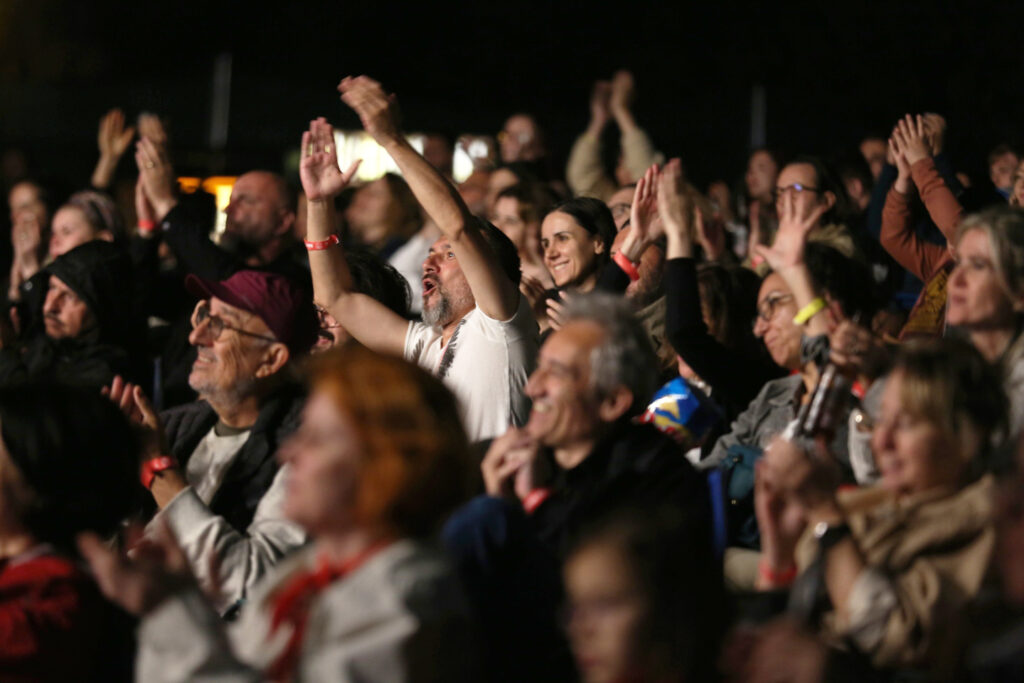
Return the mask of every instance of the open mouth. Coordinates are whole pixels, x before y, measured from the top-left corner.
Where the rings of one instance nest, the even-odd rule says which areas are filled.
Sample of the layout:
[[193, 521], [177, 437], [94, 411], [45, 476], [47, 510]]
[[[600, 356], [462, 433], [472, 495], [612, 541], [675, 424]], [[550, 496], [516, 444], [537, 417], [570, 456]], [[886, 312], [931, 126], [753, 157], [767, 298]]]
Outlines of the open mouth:
[[214, 357], [205, 354], [201, 352], [199, 352], [193, 365], [203, 365], [212, 363], [214, 361]]
[[438, 283], [432, 278], [423, 278], [423, 297], [425, 298], [438, 289]]

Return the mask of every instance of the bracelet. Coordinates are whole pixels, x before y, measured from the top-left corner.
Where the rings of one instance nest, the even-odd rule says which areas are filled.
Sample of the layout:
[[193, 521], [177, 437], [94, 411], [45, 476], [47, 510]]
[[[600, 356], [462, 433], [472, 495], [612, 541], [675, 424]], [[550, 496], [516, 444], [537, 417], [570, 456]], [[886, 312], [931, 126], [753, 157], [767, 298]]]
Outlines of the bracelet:
[[314, 241], [304, 240], [304, 245], [308, 251], [315, 251], [324, 250], [339, 243], [339, 239], [337, 235], [333, 234], [328, 238], [321, 241]]
[[620, 251], [618, 251], [613, 255], [612, 259], [630, 279], [632, 282], [636, 282], [640, 277], [639, 273], [635, 265]]
[[177, 463], [174, 458], [167, 456], [159, 456], [141, 463], [140, 479], [143, 486], [147, 489], [151, 489], [153, 483], [156, 476], [165, 471], [177, 467]]
[[758, 570], [760, 578], [764, 581], [773, 585], [790, 585], [795, 579], [798, 572], [797, 568], [795, 564], [784, 570], [778, 571], [771, 568], [766, 561], [762, 560], [759, 564]]
[[156, 226], [156, 222], [152, 220], [139, 220], [137, 226], [140, 233], [145, 235], [150, 233], [155, 230]]
[[804, 325], [813, 317], [823, 310], [827, 305], [825, 301], [822, 297], [817, 297], [801, 309], [793, 318], [793, 323], [797, 325]]
[[531, 514], [546, 500], [551, 496], [552, 492], [550, 489], [535, 489], [526, 496], [523, 502], [523, 507], [526, 513], [527, 514]]

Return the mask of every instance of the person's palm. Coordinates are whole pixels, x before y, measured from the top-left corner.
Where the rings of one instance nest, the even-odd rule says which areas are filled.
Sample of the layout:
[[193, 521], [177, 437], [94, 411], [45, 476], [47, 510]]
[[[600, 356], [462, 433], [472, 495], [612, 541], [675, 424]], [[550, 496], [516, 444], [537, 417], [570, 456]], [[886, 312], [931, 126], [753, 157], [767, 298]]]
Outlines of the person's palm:
[[638, 235], [645, 239], [655, 239], [663, 231], [659, 217], [657, 194], [653, 192], [639, 199], [634, 199], [631, 209], [630, 225], [637, 231]]
[[300, 165], [300, 178], [308, 201], [318, 201], [332, 197], [341, 192], [350, 182], [359, 164], [358, 160], [344, 173], [339, 169], [334, 141], [333, 129], [323, 118], [311, 122], [309, 131], [304, 134], [302, 142], [303, 156]]
[[300, 166], [300, 178], [308, 200], [315, 201], [334, 196], [343, 190], [348, 185], [347, 180], [337, 164], [335, 155], [319, 152], [302, 159]]

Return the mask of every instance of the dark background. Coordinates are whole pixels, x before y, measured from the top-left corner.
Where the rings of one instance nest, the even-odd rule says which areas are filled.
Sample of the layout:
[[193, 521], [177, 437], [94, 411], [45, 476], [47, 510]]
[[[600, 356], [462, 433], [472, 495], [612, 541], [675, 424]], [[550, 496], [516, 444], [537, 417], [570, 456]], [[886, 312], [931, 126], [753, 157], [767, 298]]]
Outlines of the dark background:
[[[887, 132], [902, 112], [928, 110], [944, 113], [950, 122], [949, 146], [957, 165], [975, 177], [985, 176], [984, 154], [999, 141], [1021, 142], [1022, 2], [941, 2], [857, 4], [622, 2], [613, 11], [591, 3], [478, 2], [454, 3], [318, 2], [268, 6], [253, 2], [160, 3], [0, 0], [0, 147], [25, 150], [33, 174], [84, 185], [96, 156], [97, 119], [111, 106], [122, 106], [130, 117], [145, 109], [169, 117], [179, 172], [239, 172], [255, 166], [277, 167], [310, 118], [322, 114], [341, 127], [356, 127], [356, 118], [339, 103], [334, 87], [343, 74], [368, 73], [400, 96], [407, 129], [494, 133], [513, 110], [534, 111], [548, 132], [549, 144], [561, 164], [574, 137], [587, 125], [590, 83], [622, 66], [634, 70], [638, 87], [637, 116], [662, 151], [682, 157], [695, 181], [740, 178], [749, 146], [751, 87], [760, 83], [767, 91], [767, 141], [788, 151], [835, 154], [850, 150], [866, 132]], [[225, 51], [234, 57], [227, 155], [215, 157], [207, 153], [212, 64]], [[120, 174], [132, 173], [126, 158]]]

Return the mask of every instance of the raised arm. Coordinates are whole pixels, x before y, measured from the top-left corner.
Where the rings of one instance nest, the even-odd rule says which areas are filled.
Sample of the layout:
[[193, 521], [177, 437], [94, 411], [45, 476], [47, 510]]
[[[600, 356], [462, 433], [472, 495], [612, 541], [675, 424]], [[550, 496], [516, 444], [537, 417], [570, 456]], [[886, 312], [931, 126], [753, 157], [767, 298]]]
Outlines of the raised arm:
[[609, 102], [611, 91], [611, 84], [607, 81], [596, 81], [590, 99], [591, 118], [588, 127], [572, 146], [566, 166], [566, 179], [574, 194], [605, 199], [615, 192], [617, 187], [613, 180], [607, 176], [600, 157], [602, 132], [612, 117]]
[[[758, 246], [757, 251], [784, 280], [792, 293], [799, 311], [812, 310], [807, 308], [821, 295], [815, 288], [808, 269], [804, 261], [804, 253], [809, 233], [827, 209], [825, 205], [816, 206], [807, 217], [801, 217], [792, 193], [787, 192], [782, 197], [779, 225], [772, 247]], [[826, 316], [813, 314], [806, 322], [805, 335], [812, 337], [830, 332]]]
[[903, 155], [910, 167], [911, 174], [931, 219], [950, 243], [955, 241], [955, 232], [963, 214], [963, 208], [937, 169], [927, 137], [928, 132], [924, 118], [920, 115], [913, 119], [909, 114], [899, 121], [893, 135], [898, 150]]
[[493, 250], [489, 247], [479, 226], [455, 188], [414, 149], [400, 133], [394, 96], [387, 96], [379, 84], [366, 76], [344, 78], [338, 86], [343, 101], [359, 115], [365, 129], [392, 157], [420, 204], [439, 227], [455, 255], [481, 311], [490, 318], [504, 321], [512, 318], [518, 306], [519, 297], [518, 282], [512, 282], [504, 273]]
[[620, 130], [623, 162], [633, 178], [640, 178], [648, 167], [661, 161], [664, 157], [656, 152], [648, 135], [636, 122], [633, 113], [632, 107], [636, 94], [635, 81], [631, 72], [621, 69], [613, 77], [611, 85], [610, 110]]
[[119, 109], [115, 108], [106, 113], [100, 122], [97, 139], [100, 156], [91, 178], [91, 185], [98, 189], [105, 190], [109, 187], [117, 166], [135, 133], [135, 127], [124, 128], [125, 121], [123, 112]]
[[897, 178], [887, 195], [882, 214], [880, 241], [883, 247], [898, 263], [923, 281], [927, 281], [935, 272], [944, 260], [946, 251], [943, 247], [926, 242], [916, 234], [911, 223], [911, 217], [907, 194], [909, 190], [911, 169], [896, 141], [897, 128], [889, 142], [889, 149], [898, 170]]
[[396, 354], [402, 354], [408, 322], [371, 297], [353, 291], [351, 275], [340, 244], [331, 246], [330, 242], [337, 239], [332, 230], [334, 223], [334, 197], [348, 185], [358, 166], [357, 161], [344, 173], [339, 169], [332, 127], [322, 117], [311, 122], [309, 129], [302, 136], [302, 159], [300, 165], [300, 177], [307, 200], [307, 242], [324, 248], [310, 249], [308, 253], [315, 300], [326, 309], [350, 334], [367, 347]]

